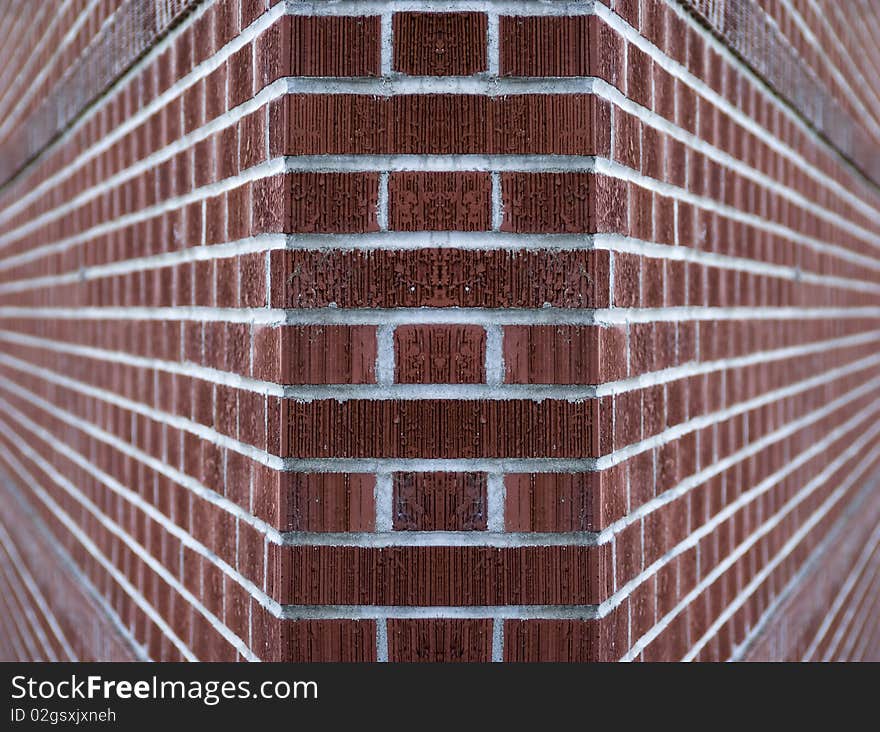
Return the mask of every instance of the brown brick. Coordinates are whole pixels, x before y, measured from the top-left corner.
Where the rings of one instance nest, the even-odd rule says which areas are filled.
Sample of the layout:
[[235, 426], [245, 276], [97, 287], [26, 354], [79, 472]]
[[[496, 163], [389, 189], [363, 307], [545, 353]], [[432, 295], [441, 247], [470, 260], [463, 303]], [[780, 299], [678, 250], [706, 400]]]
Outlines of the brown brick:
[[456, 605], [531, 604], [590, 604], [600, 602], [609, 592], [610, 573], [606, 573], [605, 561], [610, 555], [607, 546], [591, 547], [538, 546], [507, 548], [471, 546], [408, 546], [377, 548], [334, 546], [300, 546], [280, 547], [270, 544], [270, 562], [278, 562], [281, 577], [275, 598], [284, 604]]
[[431, 173], [410, 172], [406, 173], [392, 173], [389, 178], [389, 228], [396, 230], [407, 231], [440, 230], [477, 231], [490, 229], [492, 224], [491, 207], [491, 181], [488, 173]]
[[332, 302], [341, 307], [541, 307], [545, 303], [560, 307], [605, 307], [609, 305], [607, 281], [609, 252], [593, 250], [567, 251], [543, 251], [467, 250], [427, 248], [413, 251], [370, 251], [272, 252], [272, 259], [277, 265], [277, 276], [273, 276], [273, 307], [323, 307]]
[[505, 527], [507, 531], [536, 532], [571, 532], [594, 531], [600, 524], [603, 500], [600, 473], [568, 474], [508, 474], [505, 479], [506, 492]]
[[469, 400], [395, 400], [383, 401], [350, 400], [342, 401], [286, 402], [283, 454], [292, 457], [407, 457], [466, 458], [481, 457], [592, 457], [598, 447], [593, 422], [593, 403], [550, 400], [536, 402], [523, 400], [497, 401]]
[[395, 351], [396, 381], [400, 383], [479, 383], [485, 381], [485, 329], [480, 326], [417, 326], [403, 325], [396, 328], [394, 333]]
[[378, 204], [378, 177], [372, 174], [326, 173], [295, 173], [290, 175], [291, 191], [291, 231], [309, 233], [330, 233], [363, 232], [378, 230], [377, 208]]
[[416, 531], [454, 531], [485, 530], [487, 526], [487, 488], [486, 475], [478, 473], [395, 473], [393, 488], [393, 526], [395, 530]]
[[453, 75], [468, 75], [487, 70], [487, 18], [485, 14], [472, 12], [456, 13], [418, 13], [405, 12], [393, 14], [393, 70], [412, 75], [446, 76]]
[[506, 326], [504, 330], [503, 350], [506, 382], [517, 383], [595, 384], [598, 380], [600, 356], [599, 345], [599, 329], [595, 327], [559, 326]]
[[319, 474], [285, 473], [281, 478], [279, 499], [281, 503], [280, 514], [284, 522], [280, 527], [282, 531], [348, 532], [371, 531], [375, 530], [374, 476], [361, 474], [327, 473]]
[[478, 619], [388, 619], [388, 660], [392, 662], [487, 662], [492, 660], [492, 620]]

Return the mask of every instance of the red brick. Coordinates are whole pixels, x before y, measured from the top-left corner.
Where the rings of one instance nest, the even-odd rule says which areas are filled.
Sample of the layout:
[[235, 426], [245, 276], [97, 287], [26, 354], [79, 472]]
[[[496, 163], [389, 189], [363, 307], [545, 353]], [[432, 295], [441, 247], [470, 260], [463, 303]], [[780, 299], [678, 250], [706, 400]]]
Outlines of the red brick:
[[392, 662], [487, 662], [492, 660], [492, 621], [480, 619], [388, 619], [388, 660]]
[[487, 526], [487, 490], [486, 475], [478, 473], [395, 473], [393, 487], [393, 526], [395, 530], [414, 531], [454, 531], [485, 530]]
[[394, 334], [395, 358], [395, 380], [399, 383], [479, 383], [485, 381], [485, 360], [486, 338], [485, 329], [480, 326], [417, 326], [403, 325], [396, 328]]
[[393, 70], [412, 75], [446, 76], [453, 75], [469, 75], [487, 70], [487, 18], [485, 14], [472, 12], [454, 13], [404, 13], [394, 13], [392, 24], [393, 30]]
[[488, 173], [431, 173], [409, 172], [405, 173], [392, 173], [389, 177], [388, 193], [389, 199], [389, 229], [405, 231], [440, 230], [477, 231], [492, 229], [491, 205], [491, 181]]

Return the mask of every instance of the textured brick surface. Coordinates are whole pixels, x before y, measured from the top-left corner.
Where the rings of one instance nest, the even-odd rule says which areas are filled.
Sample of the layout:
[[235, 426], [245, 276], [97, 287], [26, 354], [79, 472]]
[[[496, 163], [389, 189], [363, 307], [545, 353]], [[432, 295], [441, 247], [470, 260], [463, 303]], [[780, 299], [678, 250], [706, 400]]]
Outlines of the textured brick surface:
[[[850, 13], [844, 4], [609, 0], [597, 3], [293, 3], [229, 0], [68, 3], [36, 3], [32, 13], [0, 12], [0, 255], [0, 658], [57, 660], [494, 661], [880, 659], [880, 421], [880, 212], [877, 12]], [[133, 7], [156, 22], [148, 39], [106, 51]]]

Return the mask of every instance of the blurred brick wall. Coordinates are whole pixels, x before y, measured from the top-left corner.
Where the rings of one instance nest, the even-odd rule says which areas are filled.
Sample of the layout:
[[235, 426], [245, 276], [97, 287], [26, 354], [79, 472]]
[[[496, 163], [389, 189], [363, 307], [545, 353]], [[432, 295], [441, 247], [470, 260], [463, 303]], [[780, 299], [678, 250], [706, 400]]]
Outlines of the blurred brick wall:
[[[829, 0], [539, 2], [534, 0], [270, 2], [259, 0], [52, 0], [32, 13], [7, 3], [0, 62], [0, 650], [2, 658], [152, 658], [158, 660], [612, 660], [880, 658], [880, 401], [880, 191], [876, 174], [880, 147], [879, 8], [864, 2], [858, 23]], [[92, 74], [78, 71], [97, 48], [114, 57]]]

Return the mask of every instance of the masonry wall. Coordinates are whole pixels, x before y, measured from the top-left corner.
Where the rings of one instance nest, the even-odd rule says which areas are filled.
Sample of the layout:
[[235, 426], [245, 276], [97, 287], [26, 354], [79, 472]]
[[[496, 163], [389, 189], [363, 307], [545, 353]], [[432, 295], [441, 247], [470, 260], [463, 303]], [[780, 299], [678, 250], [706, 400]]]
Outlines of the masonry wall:
[[0, 653], [3, 659], [482, 661], [880, 659], [880, 354], [880, 100], [877, 8], [848, 13], [830, 0], [461, 1], [53, 0], [28, 13], [23, 2], [7, 2], [0, 56]]

